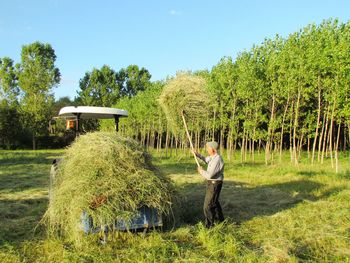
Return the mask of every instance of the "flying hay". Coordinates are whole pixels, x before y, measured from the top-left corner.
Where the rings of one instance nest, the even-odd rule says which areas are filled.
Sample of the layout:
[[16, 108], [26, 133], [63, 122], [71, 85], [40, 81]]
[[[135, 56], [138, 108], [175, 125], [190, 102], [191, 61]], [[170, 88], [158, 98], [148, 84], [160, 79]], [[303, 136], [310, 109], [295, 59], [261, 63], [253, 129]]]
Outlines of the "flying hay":
[[[193, 149], [193, 145], [188, 131], [187, 124], [188, 121], [195, 123], [206, 118], [210, 104], [210, 96], [206, 89], [206, 81], [201, 77], [188, 74], [180, 74], [168, 82], [160, 95], [159, 102], [164, 112], [168, 122], [174, 134], [178, 134], [182, 129], [184, 127], [190, 143], [191, 148]], [[195, 157], [198, 166], [200, 165]]]
[[208, 114], [209, 96], [206, 90], [206, 82], [202, 77], [186, 74], [180, 74], [168, 82], [160, 95], [159, 102], [164, 112], [169, 124], [175, 133], [183, 127], [182, 115], [184, 115], [187, 120], [194, 120], [204, 118]]
[[134, 140], [125, 138], [113, 133], [97, 132], [80, 136], [66, 151], [64, 157], [58, 167], [56, 181], [53, 188], [52, 199], [44, 218], [51, 230], [55, 230], [60, 232], [71, 241], [79, 241], [82, 235], [80, 224], [81, 216], [84, 211], [90, 216], [95, 227], [103, 225], [111, 225], [117, 220], [129, 221], [136, 215], [139, 208], [145, 206], [157, 209], [160, 213], [168, 214], [171, 207], [173, 189], [170, 180], [160, 174], [152, 164], [149, 156]]

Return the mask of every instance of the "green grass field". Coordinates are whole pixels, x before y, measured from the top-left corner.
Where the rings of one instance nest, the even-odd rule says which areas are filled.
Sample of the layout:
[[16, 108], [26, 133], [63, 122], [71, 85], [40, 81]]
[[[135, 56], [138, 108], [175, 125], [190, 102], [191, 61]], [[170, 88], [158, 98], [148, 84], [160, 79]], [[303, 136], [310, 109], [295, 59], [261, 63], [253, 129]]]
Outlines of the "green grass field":
[[117, 233], [111, 236], [107, 245], [101, 245], [97, 242], [98, 236], [89, 236], [81, 247], [74, 247], [68, 242], [52, 237], [48, 238], [44, 227], [38, 224], [48, 205], [48, 187], [50, 166], [53, 158], [60, 156], [63, 152], [59, 150], [46, 151], [0, 151], [0, 262], [197, 262], [350, 262], [350, 164], [349, 157], [343, 156], [340, 161], [340, 174], [335, 174], [328, 158], [324, 165], [312, 166], [305, 161], [297, 167], [290, 166], [287, 155], [282, 163], [271, 166], [265, 166], [262, 156], [257, 155], [255, 163], [240, 164], [238, 157], [230, 162], [226, 160], [225, 181], [221, 196], [221, 202], [227, 221], [210, 230], [205, 229], [201, 223], [202, 217], [202, 205], [205, 192], [205, 183], [201, 177], [195, 173], [195, 165], [190, 156], [167, 158], [155, 155], [154, 161], [161, 170], [172, 178], [178, 189], [179, 197], [174, 209], [174, 217], [168, 219], [167, 226], [161, 231], [151, 231], [145, 235], [141, 233]]

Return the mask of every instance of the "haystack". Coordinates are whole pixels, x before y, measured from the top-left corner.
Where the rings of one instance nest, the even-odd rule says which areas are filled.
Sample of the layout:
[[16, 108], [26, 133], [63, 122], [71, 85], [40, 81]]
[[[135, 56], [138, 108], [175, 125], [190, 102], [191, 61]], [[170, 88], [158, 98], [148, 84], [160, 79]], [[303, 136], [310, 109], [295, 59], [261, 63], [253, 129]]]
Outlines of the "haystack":
[[[159, 99], [159, 102], [164, 112], [168, 122], [174, 134], [178, 134], [181, 130], [185, 130], [189, 140], [191, 148], [194, 148], [188, 131], [187, 122], [195, 123], [206, 118], [208, 114], [211, 103], [210, 96], [207, 91], [205, 79], [199, 76], [181, 73], [167, 83], [162, 92]], [[196, 158], [195, 159], [199, 167], [199, 164]]]
[[82, 237], [81, 224], [81, 216], [84, 211], [90, 216], [95, 227], [103, 225], [111, 225], [117, 220], [129, 221], [136, 215], [139, 208], [145, 206], [158, 209], [160, 213], [166, 214], [170, 211], [172, 199], [171, 197], [173, 189], [170, 181], [164, 176], [158, 172], [151, 162], [150, 155], [143, 151], [137, 142], [131, 139], [125, 138], [113, 133], [97, 132], [81, 136], [67, 149], [57, 171], [57, 179], [54, 185], [51, 202], [44, 217], [52, 230], [57, 230], [70, 240], [77, 241]]

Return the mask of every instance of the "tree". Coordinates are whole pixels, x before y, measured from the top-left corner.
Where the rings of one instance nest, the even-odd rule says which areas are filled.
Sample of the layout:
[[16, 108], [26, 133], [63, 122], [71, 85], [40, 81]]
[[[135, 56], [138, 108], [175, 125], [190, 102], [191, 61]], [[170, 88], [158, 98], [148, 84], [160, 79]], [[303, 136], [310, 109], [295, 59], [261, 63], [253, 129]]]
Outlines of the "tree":
[[52, 48], [50, 44], [45, 44], [38, 42], [22, 46], [21, 59], [21, 63], [17, 65], [18, 82], [19, 86], [23, 93], [23, 97], [21, 101], [21, 110], [24, 116], [24, 121], [26, 125], [32, 132], [32, 137], [33, 149], [36, 149], [36, 136], [43, 133], [47, 132], [47, 126], [50, 119], [50, 108], [54, 100], [51, 92], [53, 87], [59, 84], [60, 80], [60, 74], [59, 70], [55, 65], [56, 57], [54, 49]]
[[137, 92], [146, 90], [151, 84], [150, 79], [151, 79], [151, 75], [148, 70], [142, 67], [141, 69], [136, 65], [130, 65], [125, 69], [121, 69], [118, 73], [118, 82], [121, 88], [121, 96], [127, 96], [131, 97], [136, 95], [138, 93]]
[[20, 119], [20, 114], [18, 111], [18, 100], [19, 90], [13, 60], [7, 57], [3, 57], [5, 58], [0, 59], [0, 147], [8, 149], [15, 148], [20, 145], [20, 138], [22, 134], [22, 127]]
[[16, 103], [17, 103], [17, 98], [19, 94], [19, 89], [17, 83], [17, 78], [13, 62], [13, 60], [7, 57], [2, 58], [4, 59], [0, 59], [0, 100], [6, 100], [8, 104], [12, 105]]
[[[303, 149], [307, 149], [307, 157], [312, 164], [315, 160], [322, 163], [324, 156], [329, 157], [338, 172], [338, 150], [349, 148], [350, 140], [350, 22], [341, 24], [336, 20], [324, 20], [320, 25], [309, 25], [284, 39], [278, 36], [272, 39], [266, 39], [262, 44], [238, 54], [235, 59], [224, 57], [209, 71], [195, 72], [207, 80], [209, 90], [215, 102], [214, 105], [205, 105], [210, 116], [197, 123], [188, 123], [197, 148], [203, 141], [214, 139], [220, 142], [221, 147], [228, 149], [228, 158], [238, 145], [241, 149], [242, 161], [246, 161], [247, 151], [253, 158], [255, 146], [265, 148], [265, 162], [273, 164], [275, 153], [279, 152], [281, 161], [283, 150], [290, 150], [290, 159], [296, 166], [303, 157], [301, 153]], [[143, 145], [160, 147], [163, 136], [166, 148], [169, 144], [177, 148], [186, 146], [186, 142], [180, 134], [175, 135], [162, 125], [162, 115], [154, 104], [163, 84], [144, 85], [139, 76], [137, 68], [129, 66], [129, 74], [126, 68], [118, 72], [117, 80], [121, 88], [122, 97], [116, 106], [129, 110], [129, 117], [121, 121], [122, 130], [140, 141]], [[133, 80], [129, 79], [132, 71]]]
[[121, 88], [117, 80], [117, 73], [107, 65], [103, 65], [101, 69], [94, 68], [91, 72], [86, 72], [84, 77], [80, 80], [79, 84], [80, 90], [78, 93], [78, 99], [81, 104], [91, 106], [98, 106], [109, 107], [115, 104], [120, 97], [121, 93]]
[[[230, 158], [233, 150], [233, 145], [238, 133], [237, 129], [238, 119], [237, 117], [238, 99], [236, 87], [237, 73], [236, 65], [233, 61], [231, 57], [225, 57], [220, 60], [218, 64], [213, 67], [209, 79], [209, 89], [216, 99], [216, 102], [214, 106], [214, 111], [215, 119], [213, 118], [213, 128], [217, 127], [216, 119], [219, 119], [220, 139], [221, 148], [223, 147], [225, 130], [228, 126], [226, 145], [228, 158]], [[212, 137], [216, 133], [212, 130]]]
[[20, 146], [23, 140], [24, 131], [21, 122], [21, 117], [16, 107], [9, 105], [4, 99], [0, 103], [0, 148], [10, 149], [14, 149]]
[[63, 96], [65, 97], [60, 97], [59, 99], [54, 101], [53, 105], [51, 111], [52, 109], [52, 115], [54, 116], [58, 115], [59, 112], [61, 108], [68, 106], [75, 106], [76, 103], [69, 98], [68, 96]]

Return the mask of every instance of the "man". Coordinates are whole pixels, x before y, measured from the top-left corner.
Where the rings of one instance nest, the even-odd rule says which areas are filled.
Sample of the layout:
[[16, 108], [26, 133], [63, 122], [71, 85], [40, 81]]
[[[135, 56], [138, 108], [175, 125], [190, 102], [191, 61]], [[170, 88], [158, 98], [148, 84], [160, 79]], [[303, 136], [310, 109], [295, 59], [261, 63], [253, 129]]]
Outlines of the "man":
[[223, 182], [224, 176], [223, 172], [224, 170], [224, 163], [222, 157], [218, 154], [218, 150], [219, 146], [217, 142], [211, 141], [206, 144], [206, 149], [209, 155], [207, 158], [195, 151], [193, 151], [199, 159], [203, 160], [208, 166], [206, 171], [200, 166], [198, 167], [198, 171], [207, 181], [206, 193], [203, 207], [205, 219], [205, 225], [207, 228], [211, 228], [215, 222], [222, 222], [224, 219], [221, 206], [219, 202], [219, 197], [221, 190]]

